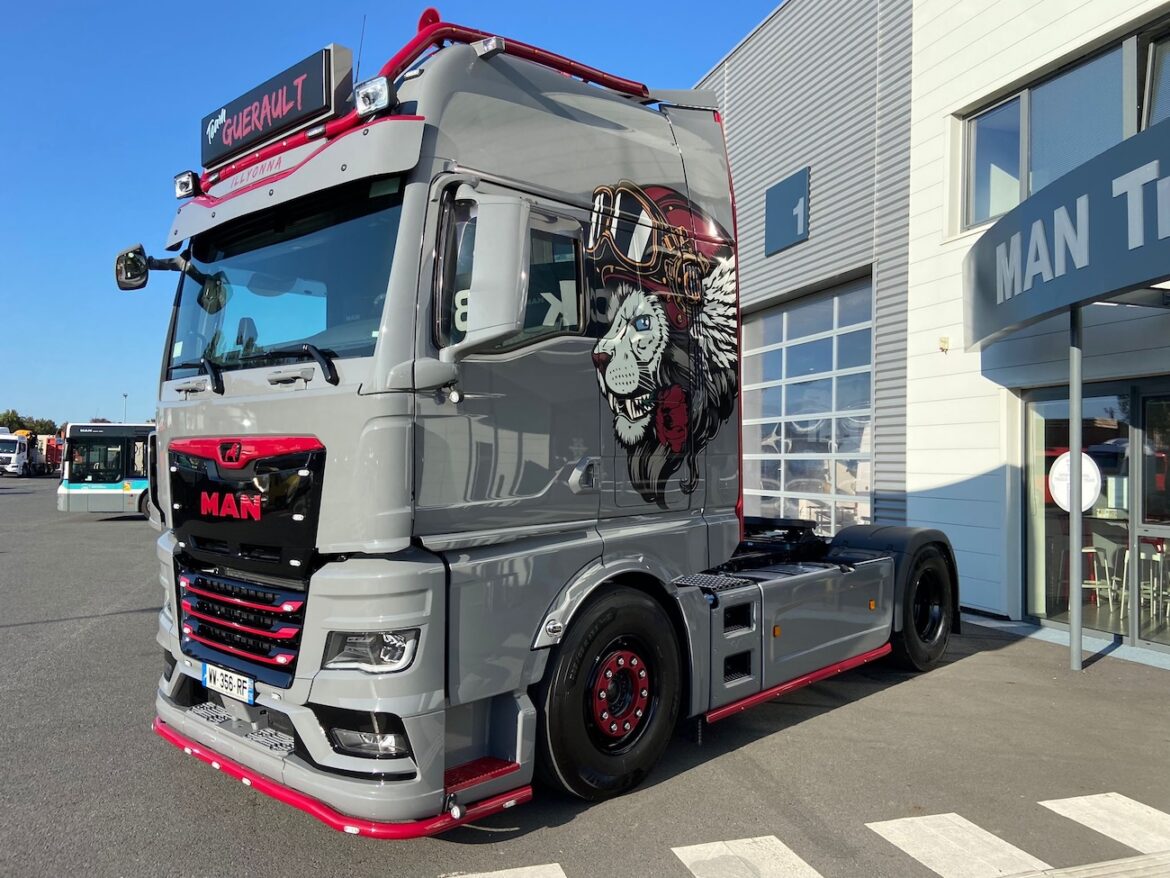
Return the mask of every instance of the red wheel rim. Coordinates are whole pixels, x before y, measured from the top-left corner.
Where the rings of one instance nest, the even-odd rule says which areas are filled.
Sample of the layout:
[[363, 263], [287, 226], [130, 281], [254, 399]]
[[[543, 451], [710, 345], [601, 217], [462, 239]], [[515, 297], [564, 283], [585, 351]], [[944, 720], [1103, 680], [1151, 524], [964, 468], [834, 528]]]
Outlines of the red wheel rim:
[[616, 741], [635, 735], [647, 718], [652, 692], [652, 679], [645, 661], [634, 651], [627, 649], [616, 649], [605, 655], [600, 662], [589, 693], [592, 716], [597, 731], [606, 738]]

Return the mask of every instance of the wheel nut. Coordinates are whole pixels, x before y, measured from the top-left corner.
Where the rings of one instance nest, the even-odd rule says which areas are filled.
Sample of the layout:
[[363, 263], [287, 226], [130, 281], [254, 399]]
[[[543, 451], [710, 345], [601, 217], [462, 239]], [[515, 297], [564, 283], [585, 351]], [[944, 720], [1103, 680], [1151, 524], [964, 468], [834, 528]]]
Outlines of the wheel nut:
[[602, 711], [601, 714], [601, 720], [605, 720], [609, 719], [609, 715], [607, 711]]
[[630, 663], [631, 667], [636, 667], [638, 664], [638, 658], [635, 657], [631, 658]]
[[646, 672], [644, 669], [639, 672], [639, 678], [645, 678], [646, 676]]
[[598, 693], [598, 698], [601, 700], [605, 700], [607, 696], [606, 692], [603, 690]]
[[631, 725], [628, 721], [626, 722], [625, 722], [623, 727], [625, 731], [629, 731], [631, 727]]
[[647, 697], [648, 695], [648, 690], [644, 688], [640, 690], [640, 693], [642, 697]]
[[618, 666], [621, 667], [625, 665], [625, 659], [621, 657], [619, 657], [617, 661]]
[[635, 713], [636, 717], [641, 718], [643, 715], [643, 710], [639, 708], [640, 709], [636, 709]]
[[605, 677], [608, 679], [613, 677], [613, 673], [612, 670], [608, 669], [605, 672]]
[[616, 732], [617, 730], [617, 724], [615, 723], [611, 723], [610, 727], [610, 731], [612, 732]]

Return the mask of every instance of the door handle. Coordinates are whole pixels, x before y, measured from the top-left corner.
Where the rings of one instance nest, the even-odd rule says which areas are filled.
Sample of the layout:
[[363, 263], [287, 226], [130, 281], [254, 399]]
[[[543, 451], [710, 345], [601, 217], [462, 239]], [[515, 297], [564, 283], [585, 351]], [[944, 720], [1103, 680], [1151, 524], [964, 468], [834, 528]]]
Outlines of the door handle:
[[187, 394], [205, 391], [210, 387], [210, 381], [205, 377], [200, 377], [175, 385], [174, 388], [177, 392]]
[[592, 457], [583, 457], [577, 462], [568, 478], [568, 484], [571, 491], [575, 494], [579, 494], [597, 491], [596, 477], [597, 467], [600, 462], [600, 458]]
[[312, 379], [314, 375], [314, 368], [310, 366], [299, 367], [299, 368], [279, 370], [272, 372], [267, 375], [267, 380], [271, 385], [288, 384], [294, 383], [299, 380], [305, 381], [306, 383]]

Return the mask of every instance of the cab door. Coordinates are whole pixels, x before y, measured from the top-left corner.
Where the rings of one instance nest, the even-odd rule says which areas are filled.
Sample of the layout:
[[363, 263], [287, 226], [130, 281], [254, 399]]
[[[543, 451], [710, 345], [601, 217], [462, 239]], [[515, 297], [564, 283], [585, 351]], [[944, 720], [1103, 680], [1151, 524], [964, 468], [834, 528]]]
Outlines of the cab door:
[[[587, 335], [582, 237], [583, 212], [553, 202], [534, 200], [528, 232], [527, 304], [523, 330], [489, 350], [469, 356], [458, 364], [458, 402], [448, 394], [418, 394], [415, 454], [415, 532], [426, 547], [445, 553], [450, 569], [449, 620], [449, 691], [454, 704], [518, 689], [537, 627], [559, 589], [579, 571], [601, 557], [601, 544], [596, 527], [599, 509], [600, 416], [591, 340]], [[474, 250], [475, 218], [472, 205], [448, 195], [443, 201], [439, 242], [439, 279], [432, 301], [438, 347], [461, 340]]]

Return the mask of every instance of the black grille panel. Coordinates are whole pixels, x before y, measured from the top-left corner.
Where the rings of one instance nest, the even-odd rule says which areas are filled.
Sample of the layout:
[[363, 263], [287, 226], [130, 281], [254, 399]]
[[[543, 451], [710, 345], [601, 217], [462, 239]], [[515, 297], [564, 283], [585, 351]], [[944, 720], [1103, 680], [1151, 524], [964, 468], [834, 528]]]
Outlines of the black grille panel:
[[[172, 441], [168, 457], [172, 496], [171, 520], [184, 555], [207, 568], [222, 564], [250, 573], [308, 581], [314, 565], [316, 536], [325, 461], [325, 449], [284, 452], [276, 448], [275, 456], [250, 459], [242, 466], [226, 464], [214, 458], [214, 451], [201, 445], [216, 445], [217, 439]], [[238, 440], [244, 445], [283, 441], [258, 438]]]
[[245, 673], [269, 684], [287, 687], [291, 682], [298, 656], [304, 621], [306, 596], [305, 592], [237, 580], [227, 577], [179, 567], [178, 575], [183, 651], [193, 657]]

